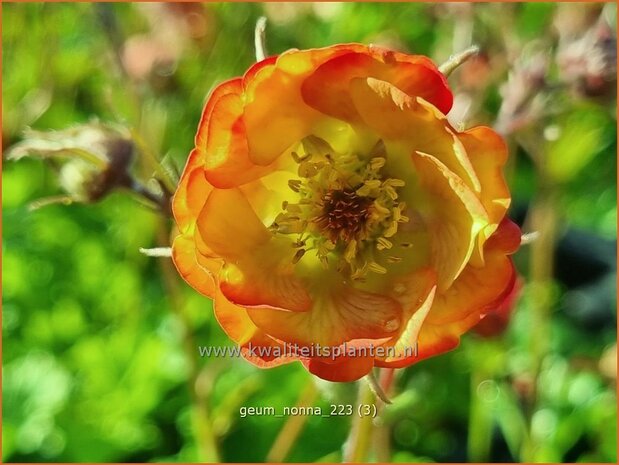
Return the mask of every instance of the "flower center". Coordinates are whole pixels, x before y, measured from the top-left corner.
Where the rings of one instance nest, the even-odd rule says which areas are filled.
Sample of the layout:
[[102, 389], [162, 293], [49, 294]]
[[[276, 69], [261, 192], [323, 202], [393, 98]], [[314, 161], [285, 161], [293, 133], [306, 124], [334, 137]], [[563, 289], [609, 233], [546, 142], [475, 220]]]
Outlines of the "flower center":
[[372, 199], [368, 197], [362, 197], [357, 194], [354, 189], [347, 188], [342, 190], [332, 190], [327, 192], [321, 199], [323, 206], [323, 214], [317, 217], [314, 221], [321, 229], [326, 236], [335, 244], [339, 239], [347, 241], [357, 238], [365, 226], [370, 210]]
[[403, 213], [407, 206], [399, 198], [398, 189], [404, 186], [403, 180], [386, 176], [382, 169], [386, 163], [386, 153], [382, 140], [365, 156], [335, 153], [328, 143], [316, 137], [311, 136], [303, 140], [300, 148], [303, 155], [293, 151], [292, 155], [297, 165], [298, 179], [290, 179], [287, 184], [293, 193], [294, 202], [285, 201], [282, 205], [282, 210], [269, 229], [275, 234], [298, 235], [293, 244], [297, 251], [292, 262], [297, 263], [309, 250], [315, 250], [317, 257], [326, 269], [335, 262], [338, 271], [356, 280], [362, 280], [368, 272], [383, 274], [388, 272], [384, 265], [401, 260], [398, 256], [384, 254], [394, 246], [389, 239], [397, 233], [398, 225], [409, 220]]

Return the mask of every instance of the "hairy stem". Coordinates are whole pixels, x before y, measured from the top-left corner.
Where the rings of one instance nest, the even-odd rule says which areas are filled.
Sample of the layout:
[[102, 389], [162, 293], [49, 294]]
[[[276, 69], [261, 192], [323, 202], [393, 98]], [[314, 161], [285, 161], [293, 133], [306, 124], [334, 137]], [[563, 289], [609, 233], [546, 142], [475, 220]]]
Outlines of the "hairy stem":
[[[374, 443], [375, 457], [378, 462], [385, 463], [391, 462], [391, 444], [390, 440], [391, 436], [391, 428], [382, 419], [381, 413], [385, 406], [386, 405], [380, 405], [377, 417], [377, 424], [374, 433]], [[393, 395], [393, 384], [395, 380], [395, 369], [388, 368], [380, 369], [379, 380], [379, 384], [386, 397], [388, 398]]]
[[466, 61], [479, 52], [479, 46], [473, 45], [465, 50], [450, 57], [448, 61], [439, 66], [439, 70], [445, 77], [449, 77], [452, 72]]
[[[372, 416], [361, 416], [354, 412], [350, 434], [346, 443], [342, 462], [347, 463], [366, 463], [370, 449], [374, 422]], [[357, 404], [364, 404], [362, 405], [372, 404], [376, 399], [372, 390], [366, 382], [359, 381], [359, 393], [357, 399]]]
[[267, 20], [266, 17], [262, 16], [257, 21], [254, 33], [255, 50], [256, 60], [258, 62], [263, 60], [267, 57], [265, 31], [266, 31], [266, 24]]

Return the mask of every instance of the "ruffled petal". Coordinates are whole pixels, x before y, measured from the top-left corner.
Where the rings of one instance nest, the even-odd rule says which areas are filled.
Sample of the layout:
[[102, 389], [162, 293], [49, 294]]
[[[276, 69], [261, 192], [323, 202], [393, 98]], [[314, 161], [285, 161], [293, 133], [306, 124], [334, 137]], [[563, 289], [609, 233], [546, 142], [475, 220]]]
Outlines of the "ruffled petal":
[[[399, 359], [377, 361], [377, 366], [385, 366], [394, 368], [407, 366], [429, 357], [457, 348], [462, 334], [480, 323], [488, 315], [491, 319], [496, 315], [503, 325], [505, 309], [513, 299], [517, 276], [511, 259], [504, 254], [513, 252], [517, 238], [519, 242], [519, 229], [510, 220], [504, 219], [496, 232], [485, 245], [486, 266], [482, 269], [468, 266], [448, 290], [443, 294], [437, 293], [418, 330], [416, 352], [411, 356]], [[416, 313], [411, 321], [424, 315], [421, 310]], [[482, 325], [480, 331], [485, 330]]]
[[208, 129], [213, 112], [214, 109], [220, 99], [228, 95], [240, 95], [243, 88], [243, 82], [241, 78], [235, 78], [224, 82], [215, 87], [211, 92], [208, 97], [202, 113], [195, 139], [195, 143], [196, 147], [205, 146], [208, 133]]
[[434, 266], [438, 274], [438, 288], [441, 293], [448, 289], [465, 267], [471, 255], [478, 233], [487, 223], [487, 217], [485, 211], [477, 198], [464, 182], [433, 156], [417, 152], [413, 158], [421, 186], [420, 195], [426, 195], [422, 199], [426, 205], [426, 210], [420, 212], [431, 234], [431, 247]]
[[270, 368], [300, 360], [299, 357], [289, 354], [283, 344], [261, 331], [258, 331], [251, 340], [241, 347], [241, 353], [244, 358], [259, 368]]
[[197, 217], [202, 208], [207, 197], [212, 190], [212, 186], [206, 181], [203, 171], [203, 160], [199, 152], [194, 149], [189, 156], [178, 186], [172, 201], [172, 209], [176, 223], [183, 234], [192, 231]]
[[290, 356], [284, 349], [282, 344], [265, 334], [253, 324], [245, 309], [230, 302], [221, 292], [217, 292], [214, 302], [214, 313], [218, 322], [226, 334], [239, 345], [242, 356], [256, 366], [263, 368], [273, 367], [298, 360], [298, 357]]
[[350, 95], [349, 88], [351, 80], [358, 78], [375, 78], [389, 83], [411, 97], [420, 97], [432, 103], [445, 114], [450, 110], [453, 98], [444, 77], [430, 60], [425, 57], [403, 54], [374, 47], [369, 47], [355, 52], [350, 52], [327, 61], [316, 69], [303, 83], [302, 92], [304, 100], [312, 107], [325, 114], [353, 123], [359, 123], [362, 119]]
[[268, 66], [264, 66], [246, 78], [244, 98], [245, 105], [244, 120], [249, 142], [250, 158], [255, 164], [265, 166], [270, 164], [293, 144], [309, 134], [316, 121], [325, 117], [305, 103], [301, 94], [301, 84], [322, 63], [348, 51], [350, 47], [346, 45], [341, 45], [327, 48], [301, 51], [293, 50], [284, 53]]
[[409, 153], [419, 151], [433, 155], [458, 176], [474, 191], [480, 191], [480, 183], [461, 143], [445, 117], [437, 108], [420, 98], [413, 98], [388, 82], [371, 78], [358, 78], [350, 80], [350, 93], [353, 102], [365, 124], [375, 131], [391, 146], [400, 147], [400, 150], [391, 150], [393, 156], [398, 156], [396, 152]]
[[391, 337], [400, 330], [404, 323], [401, 306], [396, 300], [387, 296], [358, 290], [348, 286], [338, 286], [328, 289], [318, 289], [313, 297], [315, 303], [309, 312], [293, 313], [264, 308], [258, 309], [248, 309], [249, 316], [255, 324], [265, 332], [282, 341], [302, 345], [318, 343], [324, 346], [334, 347], [346, 342], [362, 339], [375, 340]]
[[444, 114], [450, 113], [453, 103], [453, 95], [449, 87], [447, 80], [443, 74], [439, 72], [433, 61], [424, 56], [416, 55], [412, 55], [370, 45], [369, 49], [372, 55], [384, 63], [393, 65], [394, 63], [409, 64], [426, 67], [428, 72], [417, 69], [408, 76], [406, 72], [401, 74], [395, 70], [393, 84], [410, 95], [420, 97], [430, 102]]
[[503, 218], [511, 202], [511, 196], [503, 174], [503, 167], [507, 159], [507, 147], [502, 138], [489, 127], [475, 127], [458, 135], [479, 178], [481, 186], [480, 199], [488, 214], [489, 224], [480, 232], [476, 249], [470, 261], [476, 266], [483, 266], [484, 262], [483, 253], [483, 247], [486, 240], [492, 235]]
[[218, 322], [224, 331], [233, 341], [242, 346], [248, 343], [255, 335], [259, 330], [253, 323], [247, 314], [245, 308], [234, 304], [227, 299], [218, 289], [214, 296], [214, 300], [213, 307], [215, 316]]
[[196, 139], [196, 146], [204, 165], [204, 174], [207, 180], [214, 186], [218, 188], [227, 188], [237, 186], [258, 178], [271, 168], [257, 166], [250, 162], [247, 136], [243, 119], [242, 80], [236, 79], [227, 82], [216, 88], [209, 98], [202, 117]]
[[243, 194], [239, 189], [215, 190], [211, 193], [198, 218], [197, 228], [204, 243], [212, 252], [223, 259], [225, 263], [218, 276], [219, 285], [225, 296], [233, 303], [248, 306], [268, 306], [293, 311], [308, 311], [311, 307], [312, 303], [304, 285], [294, 274], [295, 269], [292, 261], [294, 250], [287, 242], [276, 240], [268, 231], [260, 220]]
[[513, 288], [516, 277], [515, 269], [510, 258], [500, 251], [492, 251], [487, 254], [485, 267], [479, 268], [468, 265], [449, 289], [443, 293], [436, 296], [433, 308], [427, 319], [430, 324], [442, 325], [463, 319], [474, 313], [482, 315], [496, 308], [498, 301], [502, 301], [506, 293]]
[[196, 256], [196, 250], [195, 243], [192, 237], [180, 235], [175, 238], [172, 247], [172, 258], [177, 269], [185, 281], [202, 294], [209, 297], [215, 296], [216, 286], [212, 273], [207, 268], [200, 265]]
[[488, 127], [479, 126], [458, 134], [458, 138], [461, 142], [479, 179], [481, 186], [481, 201], [487, 212], [491, 223], [498, 224], [504, 216], [510, 204], [511, 196], [503, 174], [503, 167], [506, 162], [508, 154], [505, 142], [495, 131]]

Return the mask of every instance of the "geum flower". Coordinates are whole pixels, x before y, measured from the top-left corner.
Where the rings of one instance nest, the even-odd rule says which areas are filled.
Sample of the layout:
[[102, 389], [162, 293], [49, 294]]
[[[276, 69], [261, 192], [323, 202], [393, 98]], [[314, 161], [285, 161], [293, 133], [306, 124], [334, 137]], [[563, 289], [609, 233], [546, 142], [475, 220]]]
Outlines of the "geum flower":
[[[311, 373], [331, 381], [351, 381], [366, 375], [374, 367], [405, 367], [417, 361], [456, 348], [461, 335], [499, 307], [515, 286], [515, 272], [510, 256], [520, 244], [520, 230], [505, 217], [511, 198], [501, 171], [508, 155], [503, 140], [489, 127], [476, 127], [460, 133], [445, 118], [453, 102], [446, 80], [428, 58], [354, 44], [302, 51], [292, 50], [253, 65], [243, 77], [224, 82], [212, 92], [204, 109], [195, 142], [174, 198], [173, 209], [180, 233], [173, 242], [173, 258], [181, 275], [195, 289], [214, 300], [214, 314], [225, 332], [241, 347], [245, 357], [257, 366], [268, 367], [300, 360]], [[284, 345], [311, 348], [319, 344], [323, 347], [348, 347], [339, 357], [282, 353]]]

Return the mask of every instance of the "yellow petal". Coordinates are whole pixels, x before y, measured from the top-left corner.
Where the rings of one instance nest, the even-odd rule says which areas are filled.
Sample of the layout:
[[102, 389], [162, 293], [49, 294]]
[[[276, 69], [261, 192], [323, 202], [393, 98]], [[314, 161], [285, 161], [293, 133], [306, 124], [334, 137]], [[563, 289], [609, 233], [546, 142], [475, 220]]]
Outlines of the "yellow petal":
[[507, 148], [502, 138], [489, 127], [475, 127], [458, 135], [480, 180], [481, 188], [480, 199], [488, 214], [489, 220], [489, 225], [480, 232], [478, 243], [470, 262], [477, 266], [483, 266], [484, 261], [483, 254], [483, 247], [485, 242], [494, 232], [505, 215], [511, 201], [510, 193], [503, 174], [503, 167], [507, 159]]
[[487, 215], [478, 199], [463, 181], [433, 156], [418, 152], [412, 156], [422, 188], [419, 190], [426, 195], [426, 208], [421, 213], [430, 232], [432, 256], [433, 263], [438, 275], [438, 288], [440, 293], [448, 288], [458, 276], [466, 265], [472, 253], [479, 231], [487, 225]]
[[270, 306], [292, 311], [307, 311], [311, 306], [311, 301], [303, 283], [294, 273], [295, 269], [292, 260], [295, 252], [289, 242], [275, 239], [259, 219], [240, 189], [215, 189], [209, 196], [203, 209], [198, 217], [197, 228], [203, 242], [214, 254], [223, 259], [225, 263], [218, 276], [220, 287], [225, 296], [234, 303], [247, 306]]

